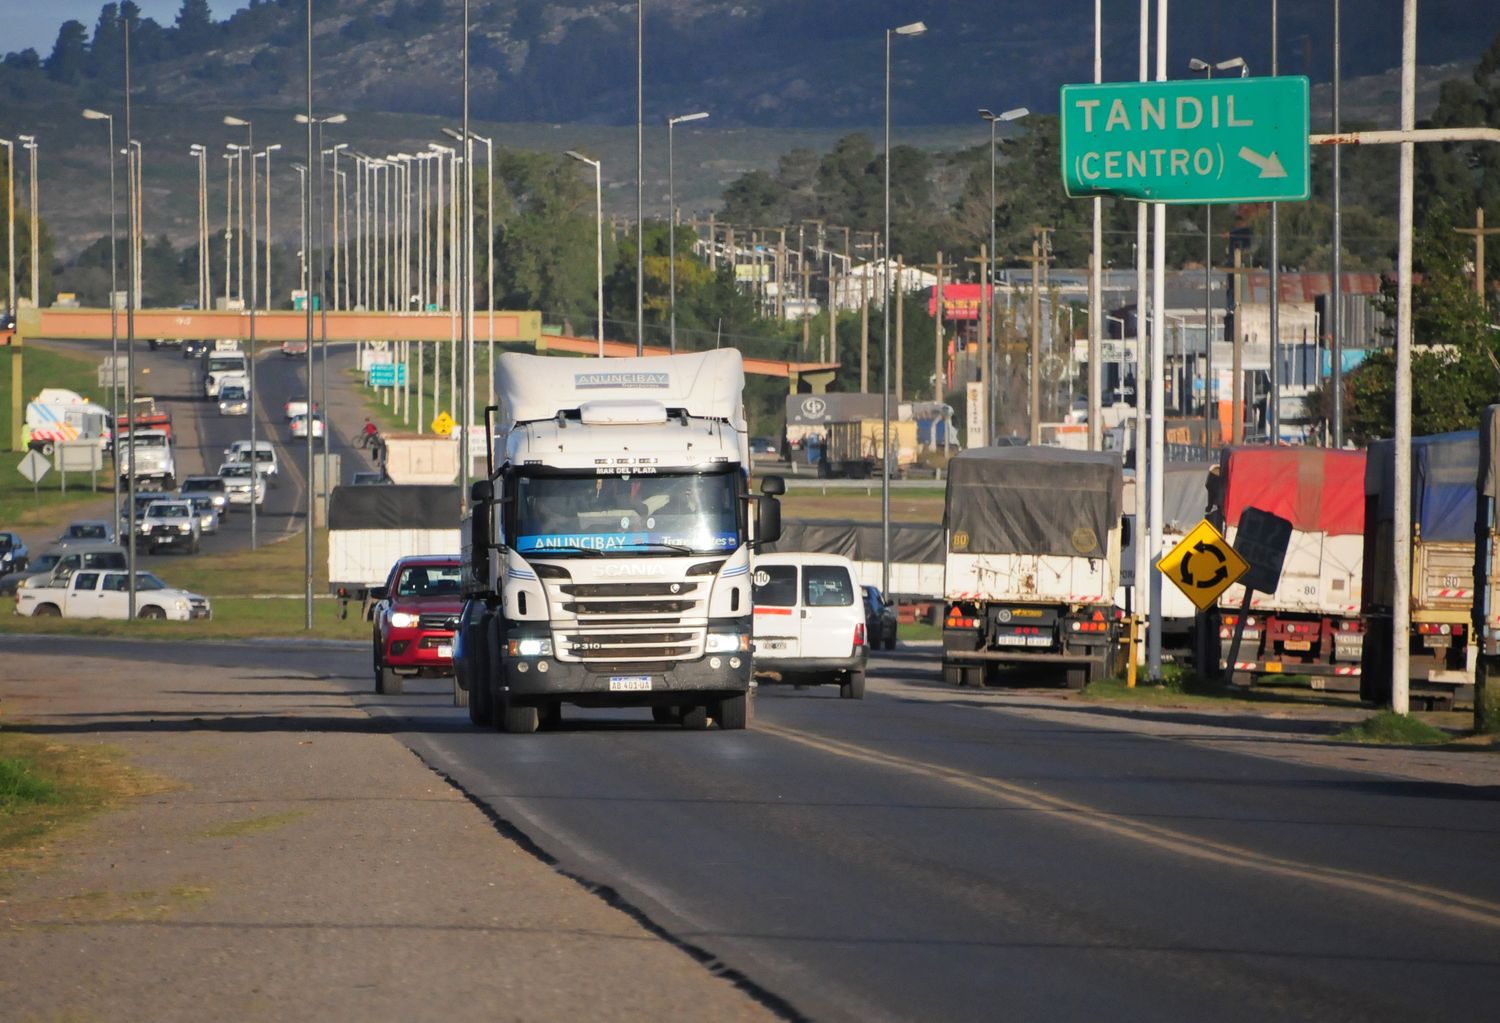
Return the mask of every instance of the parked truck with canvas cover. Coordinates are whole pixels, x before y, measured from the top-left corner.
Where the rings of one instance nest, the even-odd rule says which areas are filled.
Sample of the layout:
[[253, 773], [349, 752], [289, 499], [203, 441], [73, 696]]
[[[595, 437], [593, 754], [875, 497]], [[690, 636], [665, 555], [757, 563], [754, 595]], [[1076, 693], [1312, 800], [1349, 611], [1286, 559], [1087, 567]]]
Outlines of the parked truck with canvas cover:
[[1029, 666], [1063, 669], [1072, 689], [1113, 673], [1118, 649], [1118, 624], [1114, 602], [1119, 579], [1123, 535], [1122, 510], [1123, 470], [1117, 455], [1050, 448], [980, 448], [961, 453], [950, 462], [944, 514], [946, 545], [943, 668], [947, 684], [982, 686], [994, 668]]
[[497, 406], [486, 428], [494, 463], [488, 479], [475, 484], [462, 538], [470, 592], [455, 650], [458, 684], [467, 691], [471, 719], [510, 732], [527, 732], [559, 720], [562, 705], [651, 708], [657, 721], [679, 721], [687, 727], [745, 728], [748, 719], [752, 661], [751, 546], [779, 534], [779, 479], [767, 478], [764, 498], [748, 494], [749, 455], [742, 396], [745, 376], [737, 350], [600, 361], [504, 354], [497, 365]]
[[[1363, 561], [1365, 452], [1301, 447], [1239, 446], [1222, 450], [1217, 474], [1210, 477], [1209, 519], [1234, 546], [1241, 517], [1246, 508], [1257, 508], [1288, 520], [1293, 528], [1275, 593], [1253, 592], [1247, 608], [1244, 587], [1236, 583], [1221, 594], [1218, 605], [1200, 618], [1199, 664], [1216, 665], [1234, 681], [1251, 682], [1264, 676], [1310, 675], [1312, 688], [1356, 690], [1365, 635], [1361, 616]], [[1240, 614], [1246, 616], [1240, 649], [1234, 664], [1228, 663], [1235, 626]]]
[[1500, 508], [1500, 409], [1500, 405], [1491, 405], [1483, 412], [1479, 434], [1479, 454], [1476, 478], [1475, 551], [1472, 574], [1474, 589], [1471, 626], [1475, 639], [1477, 657], [1474, 670], [1474, 718], [1476, 730], [1483, 732], [1500, 731]]
[[[1410, 573], [1408, 647], [1411, 700], [1442, 708], [1472, 697], [1475, 650], [1469, 625], [1472, 612], [1476, 498], [1479, 458], [1479, 434], [1475, 430], [1412, 438], [1411, 466]], [[1392, 530], [1394, 515], [1394, 441], [1384, 440], [1370, 445], [1366, 465], [1363, 606], [1366, 631], [1360, 685], [1362, 699], [1388, 704], [1393, 681], [1392, 648], [1394, 569]]]

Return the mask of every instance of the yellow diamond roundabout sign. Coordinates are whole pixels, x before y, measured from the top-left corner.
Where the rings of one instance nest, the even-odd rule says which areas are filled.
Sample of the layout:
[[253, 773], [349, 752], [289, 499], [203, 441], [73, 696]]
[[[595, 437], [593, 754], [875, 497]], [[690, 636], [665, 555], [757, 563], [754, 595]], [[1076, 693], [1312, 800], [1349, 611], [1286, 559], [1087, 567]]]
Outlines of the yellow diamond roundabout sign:
[[1206, 611], [1226, 589], [1240, 579], [1250, 567], [1247, 561], [1231, 547], [1220, 532], [1205, 519], [1197, 525], [1170, 551], [1156, 562], [1158, 570], [1190, 599], [1200, 611]]

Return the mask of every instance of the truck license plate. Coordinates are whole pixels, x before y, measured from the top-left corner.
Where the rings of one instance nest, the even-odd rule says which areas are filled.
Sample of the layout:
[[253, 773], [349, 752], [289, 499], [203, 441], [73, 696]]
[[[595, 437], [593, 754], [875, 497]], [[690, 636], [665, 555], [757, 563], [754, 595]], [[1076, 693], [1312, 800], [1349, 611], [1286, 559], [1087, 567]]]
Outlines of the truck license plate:
[[993, 641], [996, 646], [1028, 646], [1047, 647], [1052, 645], [1052, 636], [1045, 636], [997, 635]]
[[757, 648], [763, 648], [768, 651], [783, 651], [787, 649], [787, 641], [782, 639], [765, 639], [756, 641]]
[[1285, 641], [1283, 644], [1284, 649], [1291, 651], [1309, 651], [1311, 648], [1311, 641]]
[[650, 691], [652, 687], [652, 681], [651, 676], [612, 676], [609, 683], [610, 691], [616, 692], [625, 691]]

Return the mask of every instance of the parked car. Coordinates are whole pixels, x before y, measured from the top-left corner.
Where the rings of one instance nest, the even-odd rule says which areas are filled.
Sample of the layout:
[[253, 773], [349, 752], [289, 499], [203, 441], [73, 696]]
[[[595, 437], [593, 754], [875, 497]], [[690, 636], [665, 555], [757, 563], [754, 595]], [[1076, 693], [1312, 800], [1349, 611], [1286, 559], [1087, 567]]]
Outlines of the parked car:
[[[290, 435], [292, 439], [306, 439], [308, 428], [308, 416], [300, 415], [292, 418], [289, 423]], [[314, 412], [311, 418], [312, 426], [312, 432], [314, 439], [322, 438], [325, 434], [326, 427], [323, 414]]]
[[125, 570], [127, 566], [127, 554], [123, 548], [115, 545], [99, 545], [65, 550], [49, 550], [32, 561], [25, 571], [10, 573], [0, 578], [0, 595], [13, 595], [23, 588], [49, 585], [55, 580], [66, 580], [72, 573], [80, 568], [107, 570], [114, 569]]
[[210, 350], [211, 344], [205, 339], [190, 339], [183, 342], [181, 351], [183, 359], [200, 357]]
[[158, 500], [148, 506], [137, 528], [138, 534], [148, 545], [151, 553], [160, 553], [161, 549], [184, 550], [190, 554], [196, 554], [200, 548], [201, 532], [198, 518], [194, 511], [191, 500]]
[[749, 442], [750, 455], [755, 458], [775, 458], [778, 453], [776, 445], [769, 437], [752, 437]]
[[228, 493], [223, 479], [219, 476], [195, 475], [187, 477], [182, 481], [179, 492], [182, 497], [195, 499], [201, 496], [210, 497], [221, 519], [226, 518], [229, 514], [229, 506]]
[[447, 677], [453, 674], [453, 637], [464, 602], [461, 595], [462, 560], [457, 556], [420, 556], [398, 559], [387, 578], [385, 586], [371, 590], [378, 603], [375, 607], [373, 640], [375, 692], [395, 695], [403, 690], [405, 676]]
[[249, 505], [253, 500], [257, 507], [263, 505], [266, 487], [265, 479], [259, 476], [247, 461], [221, 464], [219, 475], [224, 481], [228, 503]]
[[11, 532], [0, 532], [0, 576], [23, 571], [28, 567], [29, 551], [26, 545], [18, 534]]
[[182, 339], [168, 338], [155, 338], [148, 341], [150, 350], [154, 351], [163, 347], [173, 347], [183, 345]]
[[776, 675], [780, 682], [798, 684], [838, 684], [842, 699], [863, 699], [868, 648], [865, 617], [853, 563], [838, 554], [780, 553], [757, 556], [753, 578], [755, 668], [758, 676], [764, 671]]
[[870, 585], [863, 585], [863, 592], [866, 633], [869, 645], [873, 649], [894, 650], [897, 644], [898, 624], [898, 616], [894, 604], [886, 599], [877, 587]]
[[[129, 617], [129, 574], [126, 570], [106, 571], [84, 569], [76, 572], [62, 585], [50, 587], [26, 587], [17, 595], [16, 614], [38, 617], [57, 617], [125, 619]], [[170, 587], [149, 572], [137, 571], [136, 576], [136, 613], [138, 618], [184, 620], [211, 618], [211, 606], [207, 598], [190, 592]]]
[[220, 515], [214, 504], [212, 496], [205, 494], [201, 494], [194, 496], [182, 495], [182, 499], [191, 503], [194, 514], [197, 518], [201, 535], [214, 535], [219, 531]]
[[351, 484], [356, 486], [371, 485], [386, 485], [392, 482], [388, 476], [382, 471], [359, 471], [352, 474]]
[[226, 383], [221, 385], [218, 403], [218, 408], [220, 416], [228, 416], [249, 415], [249, 392], [247, 386], [236, 383]]
[[53, 546], [61, 548], [78, 545], [82, 543], [99, 543], [112, 544], [116, 542], [115, 528], [109, 523], [101, 520], [81, 520], [69, 523], [62, 533], [54, 542]]
[[300, 339], [289, 339], [282, 342], [280, 348], [283, 355], [288, 357], [303, 356], [307, 354], [308, 348], [307, 341]]

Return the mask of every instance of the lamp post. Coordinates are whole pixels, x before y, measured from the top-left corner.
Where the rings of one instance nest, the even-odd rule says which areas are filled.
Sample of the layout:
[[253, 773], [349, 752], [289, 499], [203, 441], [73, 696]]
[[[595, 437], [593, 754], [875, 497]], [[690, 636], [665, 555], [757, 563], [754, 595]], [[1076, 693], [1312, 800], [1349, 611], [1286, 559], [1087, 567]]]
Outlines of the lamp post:
[[981, 268], [981, 290], [980, 301], [989, 304], [987, 350], [981, 353], [980, 366], [981, 391], [984, 410], [984, 429], [978, 444], [985, 445], [994, 431], [994, 425], [991, 421], [991, 382], [989, 376], [990, 362], [996, 349], [996, 312], [993, 302], [993, 269], [996, 258], [996, 128], [999, 123], [1012, 121], [1028, 115], [1028, 108], [1018, 107], [996, 114], [983, 107], [978, 112], [981, 118], [989, 123], [991, 134], [989, 150], [990, 166], [989, 250], [986, 265]]
[[[1204, 366], [1205, 446], [1212, 451], [1217, 414], [1212, 346], [1212, 204], [1204, 204], [1205, 225], [1204, 296], [1205, 347]], [[1227, 71], [1238, 67], [1241, 79], [1249, 76], [1249, 68], [1243, 58], [1238, 56], [1213, 64], [1195, 57], [1189, 60], [1189, 70], [1203, 73], [1207, 79], [1211, 79], [1214, 71]], [[1178, 402], [1185, 415], [1188, 411], [1183, 402]]]
[[271, 272], [271, 250], [272, 246], [271, 219], [271, 153], [282, 148], [282, 144], [274, 144], [263, 149], [259, 155], [265, 159], [265, 262], [264, 307], [265, 311], [271, 311], [272, 295]]
[[[110, 191], [110, 277], [111, 287], [109, 303], [111, 314], [111, 394], [110, 398], [111, 416], [110, 427], [112, 439], [117, 441], [119, 428], [118, 397], [118, 324], [116, 295], [117, 287], [117, 251], [116, 247], [117, 225], [115, 166], [115, 148], [113, 138], [113, 115], [86, 108], [81, 114], [86, 120], [107, 120]], [[120, 518], [120, 493], [117, 485], [112, 488], [113, 500], [113, 524], [118, 530]], [[12, 280], [12, 312], [14, 304], [13, 284]], [[118, 459], [117, 448], [114, 458]]]
[[594, 171], [596, 200], [596, 335], [598, 347], [598, 357], [603, 358], [604, 352], [602, 248], [602, 202], [601, 161], [590, 158], [576, 151], [568, 150], [566, 156], [592, 167]]
[[677, 208], [675, 204], [675, 186], [673, 148], [673, 129], [676, 124], [705, 119], [711, 115], [705, 111], [692, 113], [668, 118], [669, 219], [669, 343], [671, 353], [676, 354], [675, 309], [676, 273], [675, 254], [675, 229], [677, 225]]
[[233, 219], [234, 172], [237, 155], [233, 151], [223, 154], [226, 164], [226, 221], [225, 244], [225, 273], [224, 296], [225, 308], [228, 309], [231, 296], [232, 268], [232, 248], [234, 236]]
[[637, 225], [636, 268], [636, 342], [637, 356], [644, 355], [644, 296], [643, 283], [644, 261], [643, 176], [643, 48], [644, 26], [644, 0], [637, 0], [636, 75], [637, 120], [636, 127], [636, 202]]
[[891, 218], [890, 193], [891, 91], [891, 49], [893, 36], [917, 36], [926, 33], [925, 23], [917, 21], [885, 31], [884, 95], [884, 238], [886, 242], [883, 269], [882, 405], [883, 409], [881, 467], [882, 514], [882, 593], [889, 593], [890, 547], [890, 334], [890, 309], [892, 288], [890, 258]]
[[252, 152], [251, 146], [230, 143], [225, 148], [234, 154], [235, 161], [234, 174], [234, 187], [237, 194], [234, 216], [236, 224], [235, 237], [236, 287], [238, 298], [243, 306], [246, 300], [244, 246], [244, 162], [246, 154]]
[[332, 155], [333, 199], [332, 230], [333, 238], [333, 260], [332, 291], [335, 308], [339, 308], [339, 292], [338, 283], [340, 272], [339, 234], [340, 229], [339, 182], [338, 155], [340, 151], [348, 148], [348, 142], [336, 144], [320, 152], [322, 156]]
[[207, 147], [201, 144], [194, 143], [190, 147], [190, 154], [196, 158], [198, 165], [198, 239], [199, 256], [197, 304], [200, 310], [206, 309], [209, 299], [209, 289], [207, 283], [207, 268], [208, 264], [206, 239], [207, 235], [206, 218], [206, 163]]
[[299, 175], [299, 245], [297, 254], [299, 261], [299, 287], [306, 296], [307, 290], [307, 254], [302, 246], [301, 241], [306, 232], [305, 219], [305, 211], [307, 180], [306, 175], [307, 169], [305, 165], [293, 162], [292, 167]]
[[[470, 130], [468, 137], [485, 145], [486, 155], [486, 215], [485, 224], [487, 288], [487, 331], [489, 378], [489, 401], [492, 405], [495, 399], [493, 366], [495, 353], [493, 287], [494, 283], [493, 234], [493, 139], [482, 136]], [[455, 138], [463, 137], [450, 129], [445, 128], [444, 132]], [[419, 154], [418, 159], [423, 159], [430, 154]]]
[[[15, 234], [14, 201], [14, 178], [15, 144], [13, 140], [0, 138], [0, 145], [5, 146], [8, 152], [7, 167], [8, 179], [7, 186], [8, 208], [7, 215], [8, 259], [7, 264], [8, 310], [12, 316], [16, 314]], [[113, 166], [114, 147], [111, 141], [111, 166]]]
[[134, 157], [133, 171], [127, 164], [127, 170], [132, 172], [134, 177], [134, 203], [135, 221], [132, 233], [132, 251], [135, 259], [133, 272], [131, 276], [135, 293], [135, 304], [140, 307], [142, 299], [144, 217], [143, 202], [143, 148], [140, 140], [130, 139], [127, 144]]
[[35, 136], [29, 135], [16, 136], [23, 144], [23, 148], [29, 152], [30, 185], [29, 183], [31, 300], [34, 308], [40, 308], [39, 295], [39, 274], [38, 251], [39, 247], [37, 162], [38, 146]]

